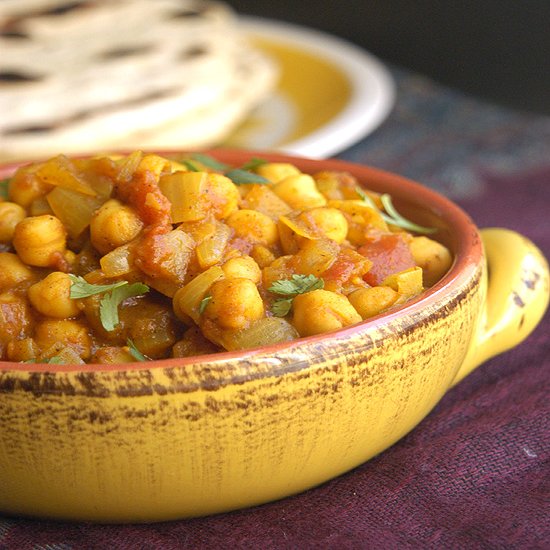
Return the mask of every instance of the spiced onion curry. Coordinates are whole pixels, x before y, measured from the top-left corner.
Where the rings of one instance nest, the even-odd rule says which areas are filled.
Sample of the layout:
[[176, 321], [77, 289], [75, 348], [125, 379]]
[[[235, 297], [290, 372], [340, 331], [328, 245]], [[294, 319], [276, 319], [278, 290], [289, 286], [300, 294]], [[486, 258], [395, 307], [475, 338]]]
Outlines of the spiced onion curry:
[[245, 166], [229, 167], [206, 155], [195, 154], [175, 160], [137, 151], [125, 157], [105, 156], [75, 160], [62, 156], [21, 167], [0, 185], [0, 359], [18, 362], [75, 363], [115, 363], [193, 355], [249, 348], [331, 331], [359, 322], [407, 301], [438, 281], [452, 264], [449, 249], [428, 236], [434, 229], [421, 227], [399, 215], [389, 196], [363, 189], [352, 175], [342, 172], [302, 173], [295, 165], [252, 159]]

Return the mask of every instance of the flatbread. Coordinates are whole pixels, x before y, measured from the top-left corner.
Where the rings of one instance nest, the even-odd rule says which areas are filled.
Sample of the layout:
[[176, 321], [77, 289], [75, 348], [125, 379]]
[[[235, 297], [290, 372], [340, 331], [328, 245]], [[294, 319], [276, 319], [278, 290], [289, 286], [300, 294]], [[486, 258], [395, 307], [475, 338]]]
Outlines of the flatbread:
[[1, 0], [0, 16], [0, 158], [28, 158], [50, 154], [90, 152], [107, 148], [202, 147], [219, 143], [273, 88], [278, 72], [272, 61], [253, 49], [239, 33], [234, 13], [226, 4], [196, 0], [99, 0], [64, 3], [42, 0], [25, 1]]

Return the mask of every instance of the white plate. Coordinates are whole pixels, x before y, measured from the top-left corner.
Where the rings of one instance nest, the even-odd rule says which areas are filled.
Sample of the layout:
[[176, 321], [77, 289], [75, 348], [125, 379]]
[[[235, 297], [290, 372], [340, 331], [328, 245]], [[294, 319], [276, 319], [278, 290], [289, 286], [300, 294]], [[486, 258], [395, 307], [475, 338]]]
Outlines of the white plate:
[[266, 150], [270, 149], [307, 157], [324, 158], [344, 150], [371, 132], [387, 117], [393, 106], [395, 95], [394, 82], [384, 65], [375, 57], [349, 42], [319, 31], [291, 24], [252, 17], [241, 17], [241, 25], [254, 44], [275, 60], [281, 71], [279, 84], [272, 97], [259, 107], [231, 137], [225, 145]]

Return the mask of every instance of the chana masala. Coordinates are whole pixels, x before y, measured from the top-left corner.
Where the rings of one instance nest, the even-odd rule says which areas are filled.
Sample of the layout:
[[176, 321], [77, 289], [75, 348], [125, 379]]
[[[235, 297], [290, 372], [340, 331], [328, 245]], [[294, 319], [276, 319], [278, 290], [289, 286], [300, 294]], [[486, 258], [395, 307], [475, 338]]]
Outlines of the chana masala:
[[120, 363], [196, 355], [255, 347], [336, 330], [356, 323], [402, 304], [438, 281], [451, 266], [450, 250], [429, 236], [435, 230], [417, 225], [399, 214], [389, 196], [365, 190], [349, 172], [324, 171], [307, 175], [291, 164], [269, 162], [254, 158], [241, 167], [230, 167], [205, 154], [191, 154], [175, 160], [135, 150], [132, 154], [73, 159], [61, 155], [43, 162], [23, 166], [0, 184], [0, 359], [18, 362], [67, 363]]

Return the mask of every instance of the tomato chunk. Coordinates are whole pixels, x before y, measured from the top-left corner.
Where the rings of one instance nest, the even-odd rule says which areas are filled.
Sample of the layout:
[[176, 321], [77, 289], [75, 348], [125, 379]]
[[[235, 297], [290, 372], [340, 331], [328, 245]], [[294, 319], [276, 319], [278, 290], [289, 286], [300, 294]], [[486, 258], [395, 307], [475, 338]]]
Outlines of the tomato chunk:
[[373, 240], [361, 246], [358, 250], [359, 253], [371, 260], [373, 264], [368, 273], [364, 276], [364, 280], [372, 286], [380, 285], [387, 276], [415, 266], [414, 260], [405, 236], [398, 233], [393, 234], [381, 235]]

